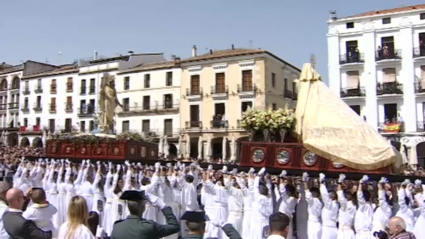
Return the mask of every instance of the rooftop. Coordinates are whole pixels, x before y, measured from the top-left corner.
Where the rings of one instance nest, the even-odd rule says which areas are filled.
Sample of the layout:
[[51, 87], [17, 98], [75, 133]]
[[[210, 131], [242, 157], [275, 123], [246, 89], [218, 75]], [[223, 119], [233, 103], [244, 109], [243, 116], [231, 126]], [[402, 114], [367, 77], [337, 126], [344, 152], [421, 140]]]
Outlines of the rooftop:
[[90, 64], [100, 64], [110, 62], [123, 61], [127, 61], [129, 60], [131, 56], [138, 56], [155, 55], [161, 55], [164, 53], [142, 53], [138, 54], [133, 54], [123, 55], [112, 57], [103, 57], [99, 59], [89, 61]]
[[141, 64], [130, 69], [122, 71], [118, 74], [121, 74], [137, 72], [145, 71], [163, 69], [167, 69], [175, 67], [177, 67], [176, 61], [162, 61], [164, 62], [147, 63]]
[[66, 65], [61, 65], [56, 68], [56, 69], [49, 71], [41, 73], [39, 73], [31, 75], [24, 76], [23, 79], [36, 78], [40, 77], [58, 75], [62, 74], [78, 72], [78, 66], [74, 64], [64, 64]]
[[418, 4], [420, 5], [406, 6], [396, 8], [381, 10], [376, 11], [372, 11], [356, 15], [346, 17], [338, 18], [338, 20], [343, 20], [348, 19], [365, 17], [383, 15], [390, 14], [394, 14], [412, 11], [421, 10], [425, 10], [425, 4]]

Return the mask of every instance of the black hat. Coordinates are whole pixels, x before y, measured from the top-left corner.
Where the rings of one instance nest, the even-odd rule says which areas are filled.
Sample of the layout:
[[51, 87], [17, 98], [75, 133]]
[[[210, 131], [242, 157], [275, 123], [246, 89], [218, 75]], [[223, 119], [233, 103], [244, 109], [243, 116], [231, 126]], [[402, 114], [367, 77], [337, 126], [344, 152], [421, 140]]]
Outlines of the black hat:
[[198, 223], [201, 222], [209, 221], [209, 219], [207, 215], [206, 216], [205, 211], [187, 211], [182, 215], [181, 220], [186, 220], [186, 221]]
[[144, 191], [130, 190], [126, 190], [128, 191], [124, 191], [120, 197], [121, 200], [136, 201], [146, 200], [148, 199]]

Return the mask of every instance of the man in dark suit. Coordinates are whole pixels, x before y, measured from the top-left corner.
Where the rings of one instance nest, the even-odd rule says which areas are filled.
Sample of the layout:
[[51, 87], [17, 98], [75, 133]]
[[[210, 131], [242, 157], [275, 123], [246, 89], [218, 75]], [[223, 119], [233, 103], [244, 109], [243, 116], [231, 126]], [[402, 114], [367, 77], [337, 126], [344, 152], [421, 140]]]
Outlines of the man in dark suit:
[[[204, 235], [206, 226], [206, 221], [208, 221], [208, 218], [204, 211], [186, 211], [180, 219], [185, 221], [189, 231], [188, 233], [189, 235], [183, 239], [202, 239]], [[233, 226], [229, 223], [222, 224], [217, 222], [211, 222], [216, 226], [221, 227], [229, 239], [243, 239]]]
[[[144, 192], [134, 191], [124, 191], [120, 198], [122, 200], [127, 200], [127, 203], [130, 214], [127, 219], [115, 222], [111, 235], [111, 239], [158, 239], [180, 232], [180, 226], [170, 207], [167, 207], [161, 199], [152, 195], [146, 196]], [[152, 221], [143, 219], [142, 216], [145, 209], [145, 205], [148, 201], [154, 206], [160, 208], [166, 220], [167, 225], [162, 225]]]
[[22, 209], [25, 209], [29, 202], [26, 198], [21, 189], [13, 188], [8, 190], [6, 194], [6, 199], [8, 203], [9, 207], [8, 211], [4, 213], [2, 219], [4, 226], [5, 231], [8, 233], [11, 238], [16, 239], [52, 239], [52, 231], [47, 232], [43, 231], [36, 226], [35, 223], [22, 217]]

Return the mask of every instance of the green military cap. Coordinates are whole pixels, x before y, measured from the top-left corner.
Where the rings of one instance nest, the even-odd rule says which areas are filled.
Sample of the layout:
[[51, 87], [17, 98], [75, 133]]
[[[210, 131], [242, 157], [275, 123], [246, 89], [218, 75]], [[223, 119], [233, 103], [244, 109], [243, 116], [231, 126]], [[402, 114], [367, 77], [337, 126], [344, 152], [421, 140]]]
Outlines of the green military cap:
[[144, 191], [130, 190], [126, 190], [128, 191], [124, 191], [120, 197], [121, 200], [133, 201], [137, 201], [148, 200], [148, 198]]

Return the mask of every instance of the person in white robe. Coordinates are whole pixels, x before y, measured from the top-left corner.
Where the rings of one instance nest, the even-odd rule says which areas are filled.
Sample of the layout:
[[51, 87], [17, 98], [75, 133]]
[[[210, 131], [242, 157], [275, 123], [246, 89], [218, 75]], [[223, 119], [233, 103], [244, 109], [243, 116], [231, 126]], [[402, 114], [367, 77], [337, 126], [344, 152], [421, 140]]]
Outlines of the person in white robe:
[[243, 199], [243, 207], [244, 205], [243, 212], [244, 212], [243, 217], [242, 236], [242, 238], [249, 238], [250, 234], [250, 227], [252, 212], [253, 190], [253, 183], [254, 183], [253, 179], [253, 175], [254, 171], [250, 171], [249, 174], [251, 175], [250, 177], [246, 177], [246, 181], [245, 179], [245, 175], [243, 173], [240, 177], [240, 184], [243, 194], [244, 198]]
[[325, 175], [322, 173], [319, 174], [320, 187], [320, 191], [321, 197], [323, 201], [324, 206], [322, 210], [322, 237], [330, 239], [337, 239], [338, 231], [337, 227], [338, 217], [339, 206], [336, 193], [332, 189], [329, 193], [325, 183]]
[[291, 184], [288, 184], [288, 180], [286, 178], [287, 173], [284, 169], [281, 174], [279, 176], [279, 182], [278, 193], [276, 193], [277, 198], [276, 199], [278, 202], [278, 211], [283, 213], [289, 217], [290, 219], [289, 229], [287, 238], [292, 238], [293, 232], [293, 219], [292, 217], [294, 212], [297, 205], [297, 200], [295, 197], [296, 188]]
[[425, 198], [423, 192], [422, 183], [423, 182], [419, 179], [415, 181], [415, 187], [417, 191], [417, 192], [414, 197], [415, 197], [416, 204], [417, 203], [420, 214], [417, 219], [415, 223], [415, 225], [412, 232], [413, 232], [417, 239], [418, 238], [425, 238], [425, 231], [423, 228], [425, 224]]
[[[111, 215], [111, 207], [113, 199], [113, 189], [110, 188], [114, 185], [112, 180], [114, 176], [112, 172], [113, 170], [113, 164], [110, 162], [108, 162], [107, 173], [103, 191], [106, 199], [103, 210], [103, 216], [101, 219], [101, 224], [103, 229], [104, 229], [108, 226], [106, 225], [113, 223], [111, 220], [112, 216]], [[115, 182], [116, 186], [117, 182]], [[117, 180], [118, 182], [118, 177]]]
[[229, 174], [224, 176], [227, 180], [225, 187], [228, 193], [228, 215], [227, 222], [233, 225], [234, 228], [241, 234], [242, 234], [243, 223], [244, 195], [240, 185], [243, 184], [241, 179], [235, 175], [237, 172], [236, 169], [232, 171], [232, 175], [231, 179]]
[[347, 190], [343, 191], [342, 185], [344, 181], [346, 176], [344, 174], [340, 174], [338, 181], [338, 186], [337, 191], [338, 201], [340, 205], [338, 216], [339, 227], [337, 237], [339, 239], [355, 239], [355, 233], [353, 229], [354, 227], [354, 219], [356, 211], [356, 206], [352, 201], [353, 196], [351, 192]]
[[90, 210], [93, 208], [93, 177], [92, 173], [93, 167], [89, 160], [87, 160], [86, 163], [86, 167], [84, 168], [80, 186], [79, 187], [79, 195], [85, 198], [87, 205]]
[[109, 194], [112, 195], [111, 201], [110, 205], [109, 216], [104, 228], [108, 236], [110, 236], [112, 231], [114, 222], [120, 220], [124, 219], [124, 212], [125, 202], [119, 199], [123, 191], [124, 183], [124, 179], [120, 178], [119, 177], [121, 170], [122, 165], [117, 165], [116, 171], [113, 177], [112, 185], [109, 188]]
[[[151, 195], [159, 196], [159, 192], [158, 192], [161, 182], [159, 177], [162, 172], [160, 163], [156, 163], [155, 166], [155, 170], [151, 177], [143, 177], [143, 174], [142, 176], [140, 190], [150, 194]], [[158, 222], [158, 216], [159, 212], [157, 207], [152, 206], [151, 203], [147, 202], [145, 206], [145, 210], [143, 213], [143, 218], [147, 220], [152, 220], [156, 222]]]
[[363, 190], [363, 183], [367, 182], [370, 178], [365, 174], [360, 181], [358, 187], [357, 192], [357, 196], [358, 208], [356, 212], [354, 225], [356, 233], [356, 239], [368, 239], [372, 238], [373, 234], [372, 230], [373, 226], [373, 216], [374, 212], [371, 203], [371, 196], [369, 190]]
[[250, 227], [251, 234], [250, 239], [263, 239], [264, 235], [268, 233], [269, 228], [268, 224], [269, 217], [273, 212], [273, 198], [272, 198], [268, 188], [266, 185], [260, 185], [260, 178], [266, 173], [266, 169], [262, 168], [258, 173], [254, 180], [253, 189], [254, 194], [252, 208], [252, 214], [251, 229]]
[[104, 216], [103, 212], [104, 210], [105, 199], [104, 190], [104, 185], [101, 172], [102, 172], [102, 166], [99, 160], [97, 163], [97, 168], [96, 172], [92, 186], [93, 197], [93, 201], [91, 211], [97, 212], [101, 221], [103, 220]]
[[389, 182], [388, 181], [385, 177], [382, 177], [377, 186], [378, 188], [378, 206], [375, 210], [373, 217], [373, 227], [372, 232], [374, 232], [385, 231], [388, 227], [389, 221], [392, 215], [392, 208], [389, 203], [389, 199], [387, 199], [387, 193], [386, 195], [385, 184]]
[[411, 191], [413, 188], [413, 184], [411, 184], [409, 179], [406, 179], [405, 181], [400, 184], [402, 185], [397, 185], [398, 190], [397, 194], [399, 209], [396, 215], [396, 216], [400, 217], [405, 221], [406, 225], [406, 231], [412, 232], [414, 228], [415, 220], [414, 213], [411, 207], [411, 202], [412, 202], [410, 197], [412, 192]]
[[307, 203], [308, 207], [308, 216], [307, 229], [308, 239], [322, 239], [322, 233], [321, 214], [323, 205], [320, 199], [320, 190], [316, 188], [310, 188], [308, 184], [309, 180], [309, 176], [305, 171], [302, 176], [302, 180], [304, 183], [305, 195], [305, 199]]

